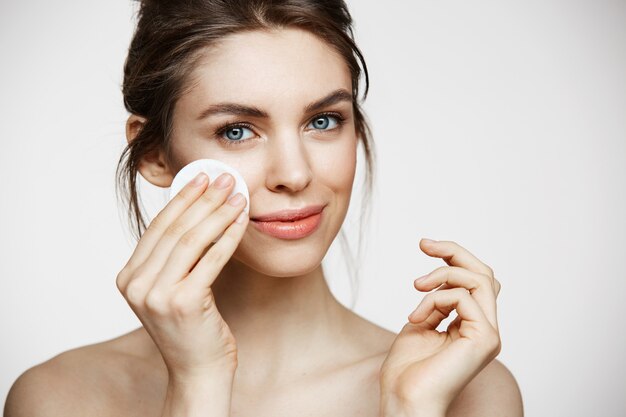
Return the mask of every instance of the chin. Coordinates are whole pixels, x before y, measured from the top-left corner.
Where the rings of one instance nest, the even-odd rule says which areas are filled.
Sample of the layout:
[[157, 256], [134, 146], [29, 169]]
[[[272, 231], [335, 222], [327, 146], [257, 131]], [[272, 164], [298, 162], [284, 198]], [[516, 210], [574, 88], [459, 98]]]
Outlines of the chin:
[[305, 275], [313, 271], [319, 267], [330, 245], [322, 244], [318, 240], [308, 242], [282, 241], [275, 244], [260, 246], [252, 246], [248, 251], [246, 245], [242, 242], [233, 256], [233, 259], [262, 274], [275, 277], [289, 277]]
[[[281, 239], [261, 234], [255, 230], [248, 230], [239, 245], [232, 258], [250, 268], [268, 276], [279, 277], [289, 277], [305, 275], [320, 267], [321, 263], [340, 229], [341, 222], [333, 221], [328, 217], [321, 227], [312, 234], [302, 239]], [[254, 227], [249, 224], [249, 228]]]
[[310, 273], [319, 268], [331, 245], [337, 235], [346, 216], [347, 205], [339, 205], [339, 209], [335, 206], [331, 206], [324, 210], [324, 214], [318, 228], [313, 232], [305, 237], [296, 239], [283, 239], [264, 233], [254, 226], [250, 224], [232, 258], [249, 268], [267, 276], [280, 277], [291, 277], [300, 276]]

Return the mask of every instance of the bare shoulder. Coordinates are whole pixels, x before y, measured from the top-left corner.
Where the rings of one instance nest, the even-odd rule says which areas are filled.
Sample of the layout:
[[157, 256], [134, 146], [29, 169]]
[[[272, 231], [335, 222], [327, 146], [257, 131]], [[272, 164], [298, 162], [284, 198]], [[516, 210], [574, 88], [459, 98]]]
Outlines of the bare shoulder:
[[122, 391], [124, 387], [132, 386], [132, 381], [141, 362], [117, 348], [123, 336], [116, 339], [68, 350], [26, 370], [14, 382], [7, 396], [4, 412], [4, 417], [73, 416], [113, 416], [111, 405], [114, 401], [124, 401]]
[[451, 405], [447, 417], [466, 417], [479, 416], [483, 417], [496, 416], [523, 417], [523, 404], [520, 389], [514, 377], [507, 367], [495, 358], [468, 384]]
[[382, 354], [386, 355], [397, 336], [397, 334], [344, 307], [350, 319], [349, 321], [349, 331], [345, 333], [352, 334], [354, 345], [365, 352], [373, 353], [378, 356]]
[[5, 406], [5, 417], [40, 416], [77, 416], [81, 414], [92, 413], [101, 407], [102, 396], [96, 395], [98, 388], [106, 386], [102, 378], [107, 375], [99, 371], [100, 367], [93, 364], [101, 360], [107, 361], [108, 357], [90, 347], [83, 347], [64, 352], [23, 372], [14, 383], [9, 392]]
[[351, 338], [351, 343], [347, 344], [352, 348], [343, 348], [345, 356], [352, 358], [359, 358], [356, 363], [363, 365], [369, 369], [370, 379], [374, 379], [377, 384], [380, 368], [390, 349], [397, 335], [397, 334], [369, 320], [362, 316], [352, 313], [352, 318], [349, 331], [344, 332]]

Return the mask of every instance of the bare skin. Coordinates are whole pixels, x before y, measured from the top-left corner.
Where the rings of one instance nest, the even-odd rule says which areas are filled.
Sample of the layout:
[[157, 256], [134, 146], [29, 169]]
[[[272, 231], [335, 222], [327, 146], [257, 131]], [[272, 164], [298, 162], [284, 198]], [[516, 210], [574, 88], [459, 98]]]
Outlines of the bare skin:
[[[320, 416], [378, 416], [378, 370], [387, 353], [385, 344], [392, 344], [394, 334], [353, 315], [353, 330], [360, 329], [366, 333], [355, 332], [319, 354], [328, 357], [324, 368], [304, 370], [294, 366], [291, 375], [283, 374], [281, 382], [268, 378], [262, 380], [254, 373], [254, 369], [238, 368], [233, 386], [231, 416], [250, 416], [305, 415], [313, 410]], [[103, 416], [160, 416], [167, 386], [167, 370], [153, 342], [142, 327], [115, 339], [67, 352], [41, 366], [40, 372], [52, 372], [56, 381], [65, 381], [71, 377], [73, 389], [67, 388], [67, 393], [76, 404], [76, 411], [93, 410], [94, 402], [98, 404]], [[56, 402], [53, 407], [63, 406], [59, 397], [55, 400], [48, 394], [48, 399]], [[303, 356], [302, 364], [310, 362]], [[80, 375], [72, 374], [80, 368]], [[81, 392], [79, 405], [77, 391]]]
[[[109, 417], [132, 416], [155, 417], [161, 416], [167, 383], [167, 370], [150, 336], [142, 327], [116, 338], [67, 351], [26, 371], [13, 386], [7, 408], [13, 410], [4, 417], [35, 416], [80, 416]], [[323, 372], [295, 375], [283, 384], [260, 384], [246, 387], [244, 382], [236, 377], [234, 382], [231, 416], [303, 416], [315, 409], [316, 416], [379, 417], [379, 397], [378, 372], [387, 352], [385, 346], [392, 343], [397, 335], [353, 314], [354, 327], [363, 330], [357, 333], [366, 343], [347, 345], [354, 353], [352, 360], [342, 365], [336, 364]], [[447, 415], [451, 417], [481, 416], [485, 404], [495, 405], [520, 400], [512, 375], [499, 361], [495, 360], [470, 383], [453, 404]], [[343, 350], [338, 345], [326, 353], [330, 357]]]
[[[168, 163], [161, 154], [145, 159], [140, 166], [141, 175], [156, 186], [168, 187], [179, 168], [198, 158], [221, 159], [241, 172], [250, 191], [251, 217], [284, 208], [300, 207], [321, 202], [327, 204], [324, 221], [319, 231], [304, 240], [287, 242], [263, 235], [249, 226], [236, 251], [211, 286], [219, 313], [227, 323], [237, 343], [237, 364], [232, 391], [231, 416], [379, 416], [379, 371], [397, 335], [345, 309], [329, 291], [320, 263], [342, 224], [348, 208], [355, 173], [357, 137], [354, 128], [351, 101], [338, 101], [309, 115], [302, 112], [306, 106], [339, 89], [351, 91], [351, 80], [344, 60], [315, 36], [295, 29], [271, 33], [248, 33], [229, 36], [223, 48], [216, 48], [198, 68], [195, 87], [178, 101], [174, 116], [173, 163]], [[168, 382], [168, 370], [154, 340], [143, 326], [118, 338], [68, 351], [25, 372], [14, 385], [7, 402], [5, 417], [38, 416], [161, 416]], [[520, 404], [509, 416], [520, 416], [521, 404], [515, 381], [503, 365], [494, 360], [473, 379], [450, 407], [448, 416], [501, 416], [506, 404]], [[212, 136], [219, 125], [241, 121], [221, 114], [199, 121], [197, 116], [210, 104], [227, 101], [256, 106], [269, 114], [268, 118], [244, 117], [242, 121], [253, 123], [251, 137], [244, 143], [228, 147]], [[308, 128], [313, 116], [325, 111], [343, 113], [347, 124], [326, 134]], [[132, 114], [127, 125], [127, 139], [132, 141], [143, 120]]]

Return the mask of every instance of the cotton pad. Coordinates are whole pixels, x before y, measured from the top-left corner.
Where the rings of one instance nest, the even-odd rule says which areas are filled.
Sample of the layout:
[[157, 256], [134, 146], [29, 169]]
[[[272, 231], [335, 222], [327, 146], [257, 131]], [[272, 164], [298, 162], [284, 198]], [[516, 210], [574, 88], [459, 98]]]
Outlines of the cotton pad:
[[210, 184], [216, 180], [218, 176], [225, 172], [231, 174], [235, 180], [235, 184], [233, 189], [227, 199], [240, 192], [246, 199], [246, 204], [244, 211], [249, 214], [249, 192], [246, 184], [240, 173], [233, 167], [221, 161], [213, 159], [200, 159], [192, 162], [183, 167], [175, 176], [171, 185], [169, 195], [168, 201], [172, 199], [180, 190], [200, 172], [205, 172], [209, 177]]

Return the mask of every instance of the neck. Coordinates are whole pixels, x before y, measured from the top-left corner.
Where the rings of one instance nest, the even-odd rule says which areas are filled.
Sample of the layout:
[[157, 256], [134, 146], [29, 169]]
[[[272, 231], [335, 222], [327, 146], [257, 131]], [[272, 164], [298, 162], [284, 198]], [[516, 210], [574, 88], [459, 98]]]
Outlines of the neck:
[[279, 378], [289, 373], [310, 371], [308, 364], [328, 362], [328, 358], [322, 356], [333, 352], [329, 347], [335, 345], [340, 339], [348, 310], [338, 302], [329, 289], [321, 265], [312, 271], [303, 275], [290, 277], [275, 277], [262, 274], [231, 258], [213, 284], [212, 288], [218, 309], [235, 337], [238, 349], [238, 376], [245, 376], [246, 370], [254, 370], [254, 378]]

